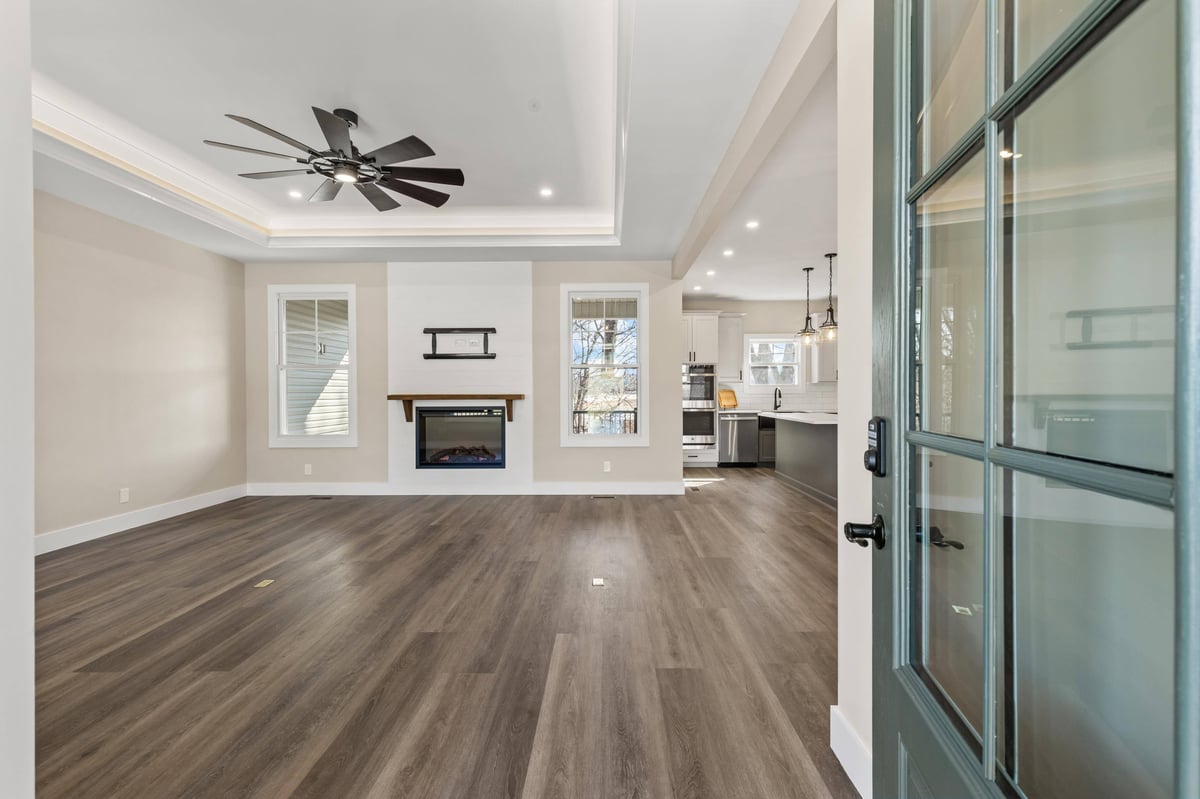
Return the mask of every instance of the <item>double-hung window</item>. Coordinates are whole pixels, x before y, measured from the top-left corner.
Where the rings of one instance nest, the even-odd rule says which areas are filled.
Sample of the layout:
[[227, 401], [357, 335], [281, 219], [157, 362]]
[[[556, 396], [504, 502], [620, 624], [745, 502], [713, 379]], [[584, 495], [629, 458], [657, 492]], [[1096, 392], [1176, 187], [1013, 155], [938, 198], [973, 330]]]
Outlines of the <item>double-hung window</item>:
[[357, 445], [355, 386], [355, 293], [353, 285], [269, 286], [270, 374], [270, 447], [353, 447]]
[[562, 445], [567, 446], [648, 446], [647, 413], [646, 315], [648, 299], [648, 285], [635, 285], [563, 286], [563, 317], [565, 321], [565, 372], [563, 382], [563, 414]]
[[751, 335], [746, 337], [746, 380], [748, 388], [777, 388], [794, 387], [800, 385], [801, 361], [801, 346], [789, 335]]

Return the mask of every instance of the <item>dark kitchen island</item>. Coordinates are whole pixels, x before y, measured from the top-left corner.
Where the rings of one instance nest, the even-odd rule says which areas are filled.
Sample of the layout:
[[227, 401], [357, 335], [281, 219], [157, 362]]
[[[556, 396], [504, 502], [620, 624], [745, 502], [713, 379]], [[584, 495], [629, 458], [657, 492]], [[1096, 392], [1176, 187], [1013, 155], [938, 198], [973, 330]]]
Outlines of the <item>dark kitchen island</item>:
[[761, 412], [760, 416], [776, 419], [775, 454], [775, 473], [778, 478], [816, 499], [832, 507], [837, 505], [837, 415], [833, 413], [811, 412]]

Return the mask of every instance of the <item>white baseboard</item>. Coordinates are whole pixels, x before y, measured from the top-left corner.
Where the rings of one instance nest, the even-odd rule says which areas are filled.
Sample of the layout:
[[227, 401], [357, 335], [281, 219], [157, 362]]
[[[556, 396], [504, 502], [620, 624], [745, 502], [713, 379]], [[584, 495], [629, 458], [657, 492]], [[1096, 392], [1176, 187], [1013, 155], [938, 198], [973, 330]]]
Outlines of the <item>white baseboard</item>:
[[622, 495], [681, 495], [684, 490], [682, 481], [659, 482], [537, 482], [523, 486], [507, 487], [456, 486], [452, 487], [399, 487], [380, 482], [361, 483], [343, 482], [255, 483], [234, 486], [40, 534], [35, 536], [35, 554], [42, 554], [138, 527], [246, 496], [299, 496], [322, 495], [356, 496], [375, 495]]
[[684, 491], [684, 481], [680, 480], [659, 482], [535, 482], [532, 486], [532, 494], [553, 495], [652, 495], [656, 496], [673, 495], [682, 495]]
[[330, 495], [347, 496], [390, 495], [396, 493], [388, 483], [378, 482], [363, 483], [343, 482], [303, 482], [293, 483], [276, 482], [272, 483], [251, 483], [246, 485], [246, 495], [251, 496], [319, 496]]
[[246, 485], [238, 485], [128, 512], [98, 520], [35, 535], [35, 554], [39, 555], [66, 547], [103, 537], [246, 496]]
[[838, 706], [830, 706], [830, 746], [853, 784], [864, 799], [872, 799], [872, 756], [870, 746], [864, 742], [845, 717]]
[[248, 496], [371, 495], [679, 495], [683, 493], [683, 481], [663, 482], [535, 482], [530, 484], [513, 486], [484, 486], [472, 485], [448, 486], [395, 486], [388, 483], [251, 483], [246, 486]]

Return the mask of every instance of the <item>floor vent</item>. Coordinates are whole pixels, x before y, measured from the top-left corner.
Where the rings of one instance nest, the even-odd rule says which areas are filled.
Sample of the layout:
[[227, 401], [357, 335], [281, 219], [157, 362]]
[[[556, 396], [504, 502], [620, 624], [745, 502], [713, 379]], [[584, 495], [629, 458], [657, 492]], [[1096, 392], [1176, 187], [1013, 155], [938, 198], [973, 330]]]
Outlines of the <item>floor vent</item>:
[[696, 487], [691, 487], [691, 491], [695, 492], [699, 492], [700, 490], [700, 488]]
[[331, 500], [333, 496], [311, 496], [310, 499], [313, 500]]
[[614, 500], [616, 497], [613, 495], [593, 495], [590, 499], [597, 500]]

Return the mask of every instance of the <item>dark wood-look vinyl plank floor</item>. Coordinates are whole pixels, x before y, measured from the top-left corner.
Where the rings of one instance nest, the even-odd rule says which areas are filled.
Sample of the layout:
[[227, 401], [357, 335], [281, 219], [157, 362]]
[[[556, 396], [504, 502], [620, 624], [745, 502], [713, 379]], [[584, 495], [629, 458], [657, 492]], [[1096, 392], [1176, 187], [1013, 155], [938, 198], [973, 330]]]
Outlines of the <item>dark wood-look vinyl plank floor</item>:
[[679, 497], [448, 496], [424, 497], [246, 498], [42, 556], [37, 561], [37, 774], [40, 799], [164, 799], [218, 797], [533, 799], [857, 797], [828, 745], [828, 707], [836, 702], [836, 526], [833, 512], [775, 480], [768, 470], [688, 470], [690, 488]]

